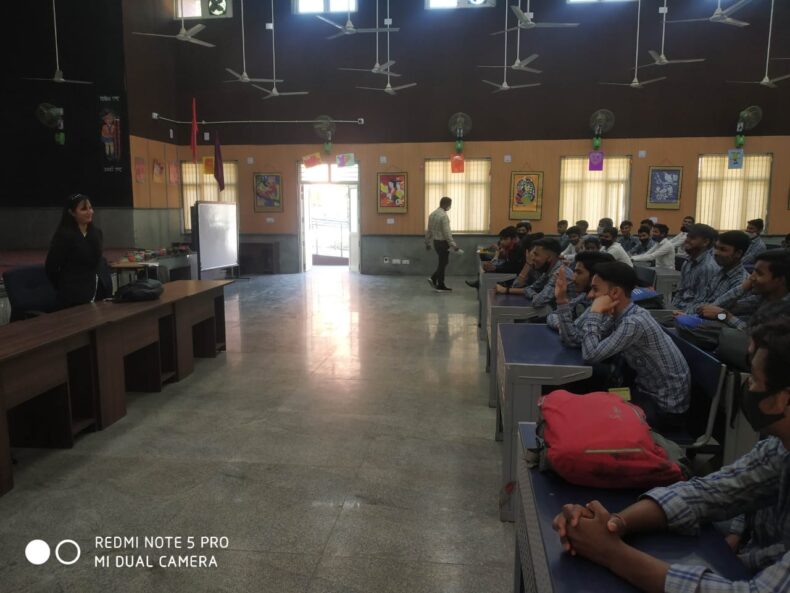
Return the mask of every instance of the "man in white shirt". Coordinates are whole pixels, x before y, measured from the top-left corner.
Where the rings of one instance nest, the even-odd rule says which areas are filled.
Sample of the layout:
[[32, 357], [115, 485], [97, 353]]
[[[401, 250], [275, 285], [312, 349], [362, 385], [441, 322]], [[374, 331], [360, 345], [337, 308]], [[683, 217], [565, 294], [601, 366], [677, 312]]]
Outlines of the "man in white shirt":
[[581, 229], [576, 226], [572, 226], [565, 232], [569, 242], [560, 255], [561, 259], [568, 265], [572, 265], [575, 259], [577, 253], [583, 250], [583, 245], [581, 240], [582, 234]]
[[633, 255], [631, 258], [633, 262], [655, 262], [655, 267], [664, 269], [675, 270], [675, 248], [667, 237], [668, 229], [666, 224], [658, 223], [653, 226], [651, 233], [653, 239], [656, 243], [652, 248], [645, 253], [640, 255]]
[[601, 251], [609, 254], [613, 256], [615, 260], [625, 263], [630, 266], [634, 267], [630, 257], [626, 252], [621, 244], [617, 242], [618, 231], [612, 226], [604, 228], [599, 236], [601, 247]]
[[438, 263], [436, 271], [429, 279], [431, 286], [438, 292], [448, 292], [452, 290], [445, 285], [445, 270], [449, 260], [449, 252], [451, 248], [457, 252], [459, 249], [452, 236], [449, 219], [447, 212], [451, 207], [452, 199], [448, 197], [442, 197], [438, 208], [429, 215], [425, 239], [426, 250], [430, 250], [432, 244], [438, 256]]
[[670, 240], [677, 253], [685, 257], [684, 245], [687, 235], [688, 229], [695, 224], [695, 219], [691, 216], [687, 216], [683, 218], [680, 232], [672, 238]]

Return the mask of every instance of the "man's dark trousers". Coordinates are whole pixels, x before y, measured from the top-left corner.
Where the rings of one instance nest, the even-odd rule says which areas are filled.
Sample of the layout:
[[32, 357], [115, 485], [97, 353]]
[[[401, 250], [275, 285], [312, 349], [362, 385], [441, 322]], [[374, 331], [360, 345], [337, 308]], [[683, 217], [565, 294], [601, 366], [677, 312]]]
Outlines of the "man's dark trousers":
[[448, 264], [449, 258], [449, 243], [446, 241], [434, 240], [433, 245], [438, 257], [438, 263], [437, 268], [431, 278], [437, 287], [445, 287], [445, 270]]

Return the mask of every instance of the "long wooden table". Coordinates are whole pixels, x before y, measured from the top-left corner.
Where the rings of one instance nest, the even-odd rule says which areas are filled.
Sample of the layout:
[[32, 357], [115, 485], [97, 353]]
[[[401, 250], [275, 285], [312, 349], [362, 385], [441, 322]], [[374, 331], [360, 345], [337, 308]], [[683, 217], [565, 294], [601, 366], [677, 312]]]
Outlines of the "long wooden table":
[[224, 287], [229, 281], [184, 280], [165, 284], [163, 293], [158, 300], [132, 303], [97, 302], [68, 309], [0, 327], [0, 496], [13, 487], [10, 447], [12, 442], [19, 446], [71, 447], [76, 434], [90, 428], [103, 429], [126, 415], [126, 390], [159, 391], [167, 380], [181, 380], [194, 370], [194, 357], [212, 357], [225, 346]]

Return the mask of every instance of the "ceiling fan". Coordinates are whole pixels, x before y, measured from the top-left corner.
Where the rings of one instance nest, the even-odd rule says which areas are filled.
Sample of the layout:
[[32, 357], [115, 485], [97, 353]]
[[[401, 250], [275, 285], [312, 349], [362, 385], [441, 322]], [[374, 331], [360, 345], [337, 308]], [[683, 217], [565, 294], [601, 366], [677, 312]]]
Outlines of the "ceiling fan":
[[183, 5], [183, 0], [180, 0], [181, 24], [180, 31], [175, 35], [170, 35], [154, 33], [134, 32], [132, 33], [136, 35], [159, 37], [174, 38], [180, 41], [188, 42], [206, 47], [215, 47], [215, 45], [196, 38], [195, 36], [206, 28], [204, 24], [198, 24], [187, 30], [185, 27], [185, 23]]
[[517, 26], [503, 31], [498, 31], [491, 34], [492, 35], [504, 34], [507, 31], [512, 31], [518, 29], [530, 30], [536, 28], [566, 28], [579, 26], [579, 23], [534, 22], [534, 14], [530, 10], [530, 0], [528, 0], [526, 11], [522, 11], [520, 7], [520, 0], [519, 1], [519, 6], [512, 6], [510, 7], [517, 18]]
[[68, 79], [65, 79], [62, 71], [60, 67], [59, 57], [58, 38], [57, 19], [56, 15], [55, 0], [52, 0], [53, 20], [54, 28], [56, 70], [52, 78], [25, 77], [26, 80], [45, 81], [60, 83], [83, 84], [93, 84], [92, 82]]
[[255, 82], [282, 82], [282, 80], [278, 80], [263, 78], [250, 78], [246, 71], [246, 58], [244, 12], [244, 0], [240, 0], [241, 12], [241, 30], [242, 52], [242, 60], [243, 66], [241, 74], [229, 68], [225, 68], [226, 71], [236, 78], [233, 80], [228, 80], [224, 82], [240, 82], [244, 83]]
[[790, 78], [790, 74], [785, 75], [773, 78], [770, 78], [768, 73], [769, 69], [772, 33], [772, 28], [774, 13], [775, 0], [771, 0], [771, 9], [769, 23], [766, 60], [765, 70], [763, 79], [756, 81], [728, 81], [726, 82], [741, 84], [758, 84], [770, 88], [777, 88], [777, 82]]
[[[538, 86], [542, 83], [533, 83], [514, 85], [509, 85], [507, 81], [507, 71], [508, 67], [507, 62], [507, 43], [508, 31], [513, 30], [507, 28], [509, 12], [507, 3], [504, 3], [505, 11], [504, 50], [504, 58], [502, 67], [503, 71], [503, 82], [500, 84], [484, 79], [481, 81], [497, 88], [493, 93], [504, 92], [512, 89]], [[536, 58], [538, 57], [534, 54], [524, 60], [525, 66]], [[517, 58], [517, 63], [522, 64], [520, 63]]]
[[653, 50], [648, 50], [648, 52], [654, 60], [653, 63], [643, 65], [640, 67], [663, 66], [670, 64], [681, 63], [693, 63], [705, 61], [705, 58], [691, 59], [675, 59], [671, 60], [666, 57], [665, 52], [665, 36], [668, 10], [667, 5], [667, 0], [664, 0], [663, 7], [659, 7], [659, 11], [662, 15], [662, 37], [660, 53]]
[[391, 28], [388, 24], [386, 28], [378, 28], [378, 19], [375, 28], [359, 28], [355, 27], [351, 20], [351, 2], [349, 0], [347, 18], [345, 25], [341, 25], [320, 15], [316, 15], [316, 18], [335, 27], [339, 32], [334, 35], [327, 37], [327, 39], [332, 39], [347, 35], [353, 35], [359, 33], [397, 32], [400, 28]]
[[[377, 29], [376, 34], [376, 61], [371, 69], [340, 67], [337, 69], [344, 71], [352, 71], [367, 72], [375, 74], [388, 75], [395, 77], [399, 77], [402, 75], [391, 72], [390, 68], [395, 64], [395, 60], [389, 60], [380, 65], [379, 60], [379, 32]], [[376, 0], [376, 24], [378, 27], [379, 19], [379, 2]]]
[[272, 30], [272, 70], [273, 74], [271, 79], [273, 88], [269, 89], [253, 84], [250, 85], [262, 91], [267, 94], [263, 98], [264, 100], [274, 98], [281, 96], [296, 95], [305, 95], [310, 94], [306, 91], [300, 91], [280, 92], [276, 86], [276, 82], [281, 82], [282, 80], [276, 78], [276, 72], [275, 25], [274, 0], [271, 0], [271, 22], [266, 24], [266, 28]]
[[637, 89], [642, 89], [645, 85], [654, 83], [666, 79], [666, 77], [660, 77], [640, 82], [638, 76], [639, 38], [640, 29], [641, 7], [641, 0], [638, 0], [636, 39], [635, 61], [634, 68], [634, 78], [630, 83], [610, 82], [599, 82], [599, 84], [605, 85], [622, 86], [626, 86]]
[[670, 23], [676, 23], [699, 22], [706, 21], [740, 27], [746, 27], [750, 23], [732, 18], [730, 16], [752, 0], [739, 0], [725, 9], [721, 9], [721, 0], [718, 0], [717, 7], [712, 16], [705, 18], [698, 18], [674, 20], [666, 21]]
[[[416, 86], [416, 82], [395, 86], [393, 87], [390, 80], [391, 76], [400, 76], [393, 73], [386, 69], [387, 82], [384, 88], [376, 87], [371, 87], [361, 86], [355, 87], [360, 89], [378, 91], [384, 92], [389, 95], [393, 96], [400, 90]], [[389, 0], [387, 0], [387, 15], [384, 23], [388, 23], [384, 31], [387, 31], [387, 60], [384, 64], [390, 64], [395, 62], [391, 60], [390, 53], [390, 35], [389, 35], [391, 19], [390, 18], [390, 11]]]
[[[532, 54], [524, 59], [522, 61], [519, 57], [520, 53], [520, 37], [521, 29], [517, 27], [517, 39], [516, 58], [514, 62], [510, 67], [511, 69], [515, 70], [539, 74], [543, 71], [527, 66], [540, 56], [537, 54]], [[498, 65], [494, 66], [484, 65], [486, 66], [477, 66], [483, 68], [502, 68]], [[520, 0], [518, 0], [520, 9]]]

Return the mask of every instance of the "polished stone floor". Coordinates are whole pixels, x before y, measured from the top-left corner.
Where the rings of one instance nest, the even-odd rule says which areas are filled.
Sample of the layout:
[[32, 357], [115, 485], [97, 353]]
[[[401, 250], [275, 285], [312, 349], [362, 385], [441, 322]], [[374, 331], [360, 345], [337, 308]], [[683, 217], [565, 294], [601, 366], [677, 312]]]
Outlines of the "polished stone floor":
[[[424, 278], [359, 276], [337, 268], [317, 268], [307, 274], [257, 277], [228, 286], [226, 304], [228, 351], [214, 359], [197, 361], [194, 375], [155, 394], [129, 394], [128, 416], [107, 430], [82, 437], [71, 451], [16, 450], [15, 489], [0, 499], [0, 592], [40, 592], [415, 593], [492, 593], [508, 591], [512, 585], [513, 527], [498, 521], [499, 445], [493, 441], [494, 412], [487, 407], [487, 377], [483, 371], [484, 346], [477, 339], [475, 292], [456, 279], [453, 294], [432, 293]], [[62, 566], [53, 558], [41, 567], [28, 564], [23, 551], [28, 541], [38, 538], [54, 545], [65, 538], [77, 541], [83, 554], [73, 566]], [[227, 548], [194, 550], [144, 548], [143, 536], [227, 536]], [[216, 568], [164, 568], [157, 566], [161, 555], [214, 555]], [[140, 536], [139, 547], [97, 552], [96, 536]], [[113, 563], [138, 556], [150, 557], [154, 568], [118, 568]], [[74, 556], [73, 546], [65, 543], [61, 556], [68, 561]], [[106, 553], [113, 567], [94, 566]]]

